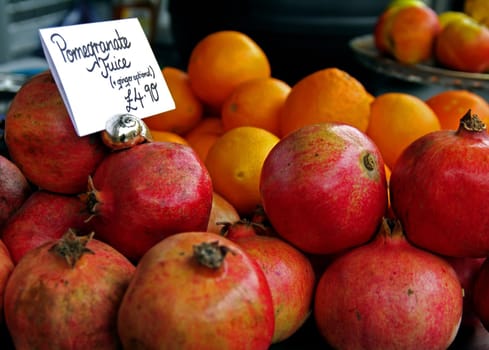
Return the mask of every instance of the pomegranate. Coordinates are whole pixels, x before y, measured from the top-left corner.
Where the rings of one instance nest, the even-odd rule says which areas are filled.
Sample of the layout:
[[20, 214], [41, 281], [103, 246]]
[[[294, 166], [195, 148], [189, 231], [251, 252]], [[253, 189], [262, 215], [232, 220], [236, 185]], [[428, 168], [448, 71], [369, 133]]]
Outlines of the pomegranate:
[[213, 192], [212, 205], [207, 228], [207, 232], [211, 232], [219, 234], [222, 228], [223, 227], [221, 223], [238, 221], [240, 218], [239, 214], [233, 205], [229, 202], [223, 197], [216, 192]]
[[473, 309], [475, 313], [478, 317], [482, 324], [485, 329], [489, 331], [489, 301], [487, 297], [489, 290], [489, 260], [486, 258], [480, 267], [479, 270], [475, 276], [474, 283], [472, 286], [472, 303]]
[[87, 178], [105, 156], [108, 150], [103, 143], [99, 134], [94, 134], [82, 137], [77, 135], [56, 84], [49, 70], [33, 77], [22, 86], [16, 94], [7, 112], [5, 119], [5, 140], [11, 159], [21, 170], [28, 180], [42, 189], [60, 193], [71, 194], [82, 193], [86, 188]]
[[258, 223], [246, 218], [245, 218], [232, 222], [221, 222], [222, 227], [220, 233], [221, 234], [234, 241], [236, 241], [242, 238], [246, 238], [253, 237], [257, 235], [263, 236], [268, 234], [269, 232], [266, 226], [260, 223]]
[[212, 203], [213, 192], [211, 179], [205, 167], [191, 147], [181, 144], [166, 142], [151, 142], [139, 144], [128, 149], [112, 153], [104, 159], [95, 172], [87, 194], [82, 196], [87, 205], [88, 211], [93, 214], [91, 221], [98, 238], [110, 244], [135, 263], [152, 246], [168, 235], [190, 230], [205, 231], [208, 224]]
[[462, 326], [475, 327], [479, 325], [480, 321], [474, 310], [473, 301], [473, 290], [476, 277], [482, 265], [486, 258], [469, 258], [445, 257], [445, 258], [455, 270], [464, 291], [463, 311], [462, 320]]
[[255, 261], [245, 253], [239, 245], [217, 234], [205, 232], [183, 232], [165, 238], [148, 250], [138, 263], [135, 274], [124, 296], [118, 315], [118, 326], [119, 334], [125, 349], [251, 349], [256, 350], [269, 348], [274, 330], [274, 319], [272, 297], [265, 275]]
[[75, 195], [64, 195], [42, 190], [34, 191], [19, 209], [7, 222], [1, 232], [1, 238], [7, 247], [15, 264], [30, 250], [46, 242], [61, 238], [66, 231], [70, 228], [78, 231], [81, 233], [89, 233], [90, 227], [85, 221], [89, 216], [85, 209], [84, 204]]
[[70, 229], [62, 239], [48, 242], [28, 252], [14, 269], [7, 283], [5, 294], [5, 320], [16, 349], [120, 349], [120, 341], [117, 334], [117, 312], [124, 293], [136, 268], [122, 255], [108, 245], [89, 236], [78, 236]]
[[264, 209], [272, 225], [279, 235], [305, 252], [319, 254], [329, 254], [364, 243], [374, 235], [386, 210], [387, 202], [387, 187], [383, 160], [377, 147], [364, 133], [349, 125], [336, 123], [323, 123], [305, 126], [281, 139], [268, 155], [262, 169], [260, 187]]
[[275, 230], [270, 222], [264, 209], [262, 204], [259, 204], [250, 216], [249, 220], [254, 224], [255, 229], [259, 227], [260, 231], [259, 234], [262, 235], [277, 237], [280, 237]]
[[489, 204], [489, 136], [484, 125], [476, 115], [471, 114], [470, 110], [461, 118], [458, 130], [442, 130], [433, 132], [419, 138], [407, 147], [398, 160], [392, 171], [390, 179], [391, 207], [396, 216], [402, 223], [407, 238], [416, 245], [445, 256], [481, 258], [489, 255], [489, 217], [485, 211]]
[[413, 246], [405, 238], [398, 220], [391, 231], [385, 219], [373, 241], [353, 249], [337, 258], [327, 268], [318, 282], [314, 303], [314, 315], [319, 331], [333, 348], [344, 349], [416, 349], [445, 350], [452, 343], [459, 329], [462, 313], [463, 291], [456, 273], [450, 264], [439, 256]]
[[[11, 257], [9, 252], [5, 244], [0, 239], [0, 300], [4, 300], [4, 294], [7, 282], [10, 275], [14, 268], [14, 264]], [[3, 303], [0, 303], [0, 328], [3, 328], [5, 326], [4, 321], [4, 307]]]
[[312, 308], [312, 300], [316, 282], [313, 267], [307, 257], [296, 248], [279, 238], [258, 234], [264, 230], [255, 223], [245, 220], [241, 220], [224, 225], [223, 234], [229, 239], [240, 245], [258, 264], [265, 274], [271, 291], [275, 314], [275, 328], [272, 343], [279, 343], [293, 335], [304, 323], [309, 316]]
[[4, 156], [0, 155], [0, 230], [8, 219], [23, 203], [29, 196], [31, 192], [31, 187], [27, 180], [18, 167], [14, 163]]

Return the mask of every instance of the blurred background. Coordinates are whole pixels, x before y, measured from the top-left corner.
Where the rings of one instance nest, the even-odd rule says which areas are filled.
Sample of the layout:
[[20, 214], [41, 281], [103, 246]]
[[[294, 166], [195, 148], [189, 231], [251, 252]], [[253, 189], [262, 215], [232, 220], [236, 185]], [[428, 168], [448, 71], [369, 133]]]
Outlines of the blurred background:
[[[377, 73], [359, 63], [349, 46], [349, 42], [352, 38], [372, 33], [377, 17], [391, 0], [366, 1], [362, 0], [339, 1], [327, 0], [206, 0], [0, 0], [0, 116], [6, 108], [13, 94], [27, 77], [48, 67], [40, 45], [38, 28], [91, 22], [130, 17], [138, 17], [147, 34], [159, 63], [162, 67], [167, 65], [185, 69], [191, 50], [199, 40], [211, 32], [224, 29], [235, 29], [248, 34], [261, 46], [269, 58], [272, 69], [272, 75], [292, 85], [306, 75], [320, 69], [333, 66], [345, 70], [362, 82], [371, 93], [376, 95], [386, 91], [398, 90], [415, 94], [423, 98], [429, 97], [445, 87], [408, 82]], [[462, 9], [463, 0], [424, 0], [427, 4], [438, 12]]]

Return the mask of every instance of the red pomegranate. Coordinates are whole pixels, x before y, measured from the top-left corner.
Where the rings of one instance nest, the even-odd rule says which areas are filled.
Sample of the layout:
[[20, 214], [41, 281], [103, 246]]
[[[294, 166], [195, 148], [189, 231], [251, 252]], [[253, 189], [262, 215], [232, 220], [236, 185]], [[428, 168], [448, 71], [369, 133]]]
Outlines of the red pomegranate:
[[61, 238], [65, 233], [70, 228], [81, 233], [88, 233], [91, 227], [85, 222], [89, 217], [84, 205], [75, 195], [64, 195], [42, 190], [34, 191], [19, 209], [7, 222], [1, 232], [1, 238], [7, 247], [15, 264], [30, 250], [52, 240]]
[[0, 231], [7, 220], [24, 202], [29, 196], [32, 190], [30, 185], [25, 177], [18, 167], [14, 163], [4, 156], [0, 155]]
[[307, 253], [325, 254], [334, 253], [344, 249], [364, 243], [374, 235], [386, 210], [387, 202], [387, 187], [383, 160], [377, 147], [364, 133], [349, 125], [334, 123], [323, 123], [306, 126], [284, 137], [271, 151], [265, 161], [262, 169], [260, 188], [264, 209], [272, 225], [279, 235]]
[[135, 263], [152, 246], [168, 235], [191, 230], [206, 231], [212, 204], [213, 189], [211, 179], [205, 167], [191, 147], [171, 142], [151, 142], [139, 144], [131, 148], [113, 153], [106, 157], [96, 170], [88, 193], [84, 196], [89, 212], [93, 214], [91, 221], [98, 238], [110, 244]]
[[271, 291], [275, 314], [275, 328], [272, 343], [279, 343], [293, 335], [304, 323], [311, 313], [313, 296], [316, 283], [314, 269], [307, 257], [297, 249], [280, 238], [269, 236], [259, 235], [265, 231], [255, 223], [243, 219], [235, 222], [224, 225], [223, 234], [229, 239], [240, 245], [258, 264], [265, 274]]
[[457, 276], [450, 264], [439, 256], [413, 246], [406, 240], [399, 223], [391, 230], [385, 220], [379, 232], [372, 242], [353, 249], [337, 258], [327, 268], [318, 282], [314, 303], [314, 315], [319, 331], [333, 348], [342, 349], [416, 349], [445, 350], [453, 341], [458, 331], [462, 315], [463, 291]]
[[108, 245], [89, 236], [76, 236], [73, 231], [68, 231], [62, 239], [49, 242], [28, 252], [14, 269], [7, 283], [5, 294], [5, 315], [6, 323], [16, 349], [120, 349], [120, 341], [117, 334], [117, 312], [124, 293], [136, 268], [122, 255]]
[[489, 301], [487, 297], [489, 293], [489, 261], [486, 257], [479, 270], [475, 276], [474, 283], [472, 286], [472, 303], [473, 309], [476, 315], [477, 315], [483, 326], [489, 332]]
[[135, 274], [126, 292], [119, 310], [118, 321], [119, 333], [124, 349], [251, 349], [255, 350], [268, 349], [271, 343], [274, 329], [274, 317], [271, 293], [264, 273], [252, 258], [247, 255], [239, 245], [217, 234], [205, 232], [184, 232], [167, 237], [151, 248], [138, 263]]
[[[9, 252], [5, 244], [0, 239], [0, 300], [4, 300], [4, 294], [8, 279], [14, 268], [14, 264], [11, 257]], [[3, 328], [5, 326], [4, 319], [4, 307], [3, 303], [0, 303], [0, 328]]]
[[33, 77], [22, 86], [15, 96], [6, 114], [5, 121], [5, 140], [11, 159], [21, 170], [28, 180], [43, 189], [59, 193], [72, 194], [80, 193], [86, 190], [87, 178], [105, 156], [108, 149], [103, 143], [98, 133], [82, 137], [77, 135], [56, 84], [49, 70]]
[[455, 270], [464, 291], [463, 311], [462, 320], [462, 326], [474, 327], [479, 325], [480, 321], [474, 310], [473, 301], [473, 292], [475, 280], [483, 263], [487, 258], [468, 258], [464, 257], [460, 258], [454, 257], [445, 257], [445, 258]]
[[254, 237], [258, 235], [261, 236], [269, 236], [269, 228], [262, 224], [251, 220], [252, 219], [244, 218], [243, 219], [239, 219], [233, 222], [222, 222], [220, 234], [224, 235], [225, 237], [234, 241], [244, 238]]
[[489, 205], [489, 136], [484, 125], [477, 116], [468, 111], [461, 119], [458, 130], [444, 130], [433, 132], [419, 138], [406, 148], [392, 170], [390, 181], [390, 196], [392, 209], [396, 216], [402, 223], [407, 238], [413, 243], [418, 246], [446, 256], [480, 258], [489, 255], [489, 215], [484, 211]]

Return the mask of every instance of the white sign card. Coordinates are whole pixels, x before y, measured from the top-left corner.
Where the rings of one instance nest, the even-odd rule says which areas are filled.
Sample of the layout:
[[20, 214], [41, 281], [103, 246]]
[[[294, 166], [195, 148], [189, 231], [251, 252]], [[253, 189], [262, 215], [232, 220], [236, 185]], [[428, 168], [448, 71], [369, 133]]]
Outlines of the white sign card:
[[106, 121], [116, 115], [129, 113], [139, 118], [143, 118], [173, 109], [175, 105], [158, 63], [146, 36], [137, 18], [125, 19], [58, 27], [39, 29], [41, 43], [48, 63], [78, 135], [83, 136], [106, 129]]

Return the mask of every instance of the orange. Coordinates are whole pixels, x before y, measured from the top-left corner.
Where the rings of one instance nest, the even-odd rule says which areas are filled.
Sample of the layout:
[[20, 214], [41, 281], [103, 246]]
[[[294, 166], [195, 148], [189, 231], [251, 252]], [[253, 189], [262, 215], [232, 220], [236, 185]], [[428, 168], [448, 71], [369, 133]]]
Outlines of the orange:
[[236, 87], [228, 98], [224, 101], [221, 112], [223, 126], [226, 131], [239, 126], [253, 126], [265, 129], [279, 136], [279, 118], [282, 107], [291, 89], [289, 85], [283, 81], [272, 77], [249, 80], [242, 83]]
[[261, 171], [264, 162], [271, 149], [279, 142], [279, 137], [264, 129], [250, 126], [243, 126], [229, 130], [216, 140], [209, 150], [205, 163], [211, 177], [215, 192], [222, 196], [233, 205], [241, 216], [246, 216], [251, 214], [261, 203], [261, 198], [259, 186]]
[[260, 46], [251, 38], [247, 35], [238, 31], [224, 30], [212, 33], [204, 37], [196, 44], [191, 52], [187, 68], [191, 86], [196, 95], [205, 103], [217, 110], [221, 108], [222, 104], [236, 86], [245, 81], [257, 78], [268, 77], [272, 74], [269, 59]]
[[280, 122], [281, 137], [305, 125], [321, 122], [342, 122], [356, 127], [362, 131], [366, 131], [369, 121], [370, 103], [373, 98], [358, 80], [343, 70], [334, 67], [320, 70], [306, 76], [293, 86], [283, 106]]
[[395, 215], [392, 210], [390, 196], [389, 184], [390, 182], [391, 172], [390, 168], [386, 165], [384, 164], [385, 173], [387, 182], [387, 203], [386, 216], [390, 218], [394, 218], [396, 216]]
[[189, 145], [185, 138], [175, 133], [167, 131], [151, 130], [150, 128], [150, 132], [153, 139], [153, 141], [162, 142], [171, 142], [178, 143], [186, 145]]
[[470, 91], [461, 89], [463, 90], [446, 90], [436, 94], [427, 99], [426, 103], [431, 107], [438, 117], [442, 129], [448, 129], [457, 130], [461, 119], [469, 109], [481, 119], [485, 123], [489, 126], [489, 104], [482, 96]]
[[175, 109], [168, 111], [146, 118], [145, 122], [150, 129], [155, 130], [170, 131], [182, 135], [189, 131], [199, 122], [203, 115], [203, 103], [197, 97], [191, 89], [187, 73], [180, 69], [173, 67], [163, 67], [162, 73], [167, 83], [170, 92], [175, 102]]
[[391, 172], [390, 168], [385, 164], [384, 165], [385, 174], [387, 183], [388, 185], [390, 181]]
[[371, 104], [370, 122], [366, 134], [375, 142], [383, 156], [384, 161], [389, 168], [393, 169], [395, 163], [400, 155], [408, 145], [416, 139], [432, 131], [440, 130], [440, 123], [436, 115], [430, 107], [421, 99], [408, 93], [389, 92], [378, 96], [374, 100]]
[[212, 145], [224, 132], [221, 119], [217, 117], [205, 117], [198, 123], [199, 124], [184, 136], [190, 146], [195, 150], [201, 160], [204, 161], [207, 155], [209, 149]]

